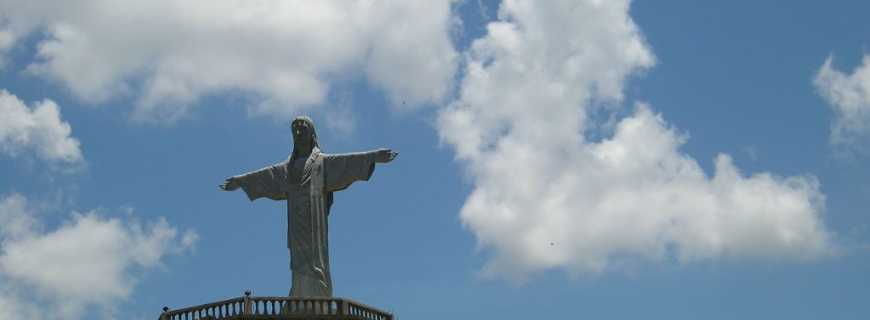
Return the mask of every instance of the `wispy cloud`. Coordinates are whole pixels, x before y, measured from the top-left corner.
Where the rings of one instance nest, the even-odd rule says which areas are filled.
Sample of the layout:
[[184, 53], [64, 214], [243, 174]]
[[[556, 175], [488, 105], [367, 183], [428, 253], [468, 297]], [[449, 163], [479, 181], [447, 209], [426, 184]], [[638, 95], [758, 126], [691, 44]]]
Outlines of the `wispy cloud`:
[[833, 57], [828, 57], [817, 73], [813, 83], [821, 95], [829, 104], [834, 114], [830, 136], [831, 143], [837, 147], [841, 147], [850, 152], [870, 153], [870, 112], [870, 55], [864, 55], [862, 64], [854, 69], [850, 75], [832, 68]]

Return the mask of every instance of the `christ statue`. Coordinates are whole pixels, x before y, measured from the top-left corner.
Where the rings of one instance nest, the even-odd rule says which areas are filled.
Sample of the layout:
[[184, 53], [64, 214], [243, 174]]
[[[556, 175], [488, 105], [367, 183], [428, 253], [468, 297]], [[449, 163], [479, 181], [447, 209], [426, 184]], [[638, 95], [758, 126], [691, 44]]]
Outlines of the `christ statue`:
[[286, 200], [288, 221], [287, 242], [290, 254], [290, 267], [292, 275], [292, 283], [289, 295], [293, 297], [332, 297], [332, 289], [328, 249], [328, 217], [333, 200], [333, 193], [345, 189], [358, 180], [367, 180], [371, 177], [376, 163], [386, 163], [392, 161], [398, 154], [389, 149], [381, 149], [365, 152], [342, 154], [327, 154], [321, 152], [313, 122], [310, 118], [303, 116], [295, 119], [291, 125], [294, 145], [292, 152], [287, 160], [255, 171], [227, 178], [219, 189], [226, 191], [232, 191], [242, 187], [250, 201], [264, 197], [274, 200]]

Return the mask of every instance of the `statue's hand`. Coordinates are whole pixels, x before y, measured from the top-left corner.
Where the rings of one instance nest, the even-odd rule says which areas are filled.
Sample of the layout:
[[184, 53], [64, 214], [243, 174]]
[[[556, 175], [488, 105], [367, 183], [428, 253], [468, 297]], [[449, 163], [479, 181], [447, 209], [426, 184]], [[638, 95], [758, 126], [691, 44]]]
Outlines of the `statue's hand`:
[[230, 177], [230, 178], [225, 179], [225, 181], [223, 184], [219, 185], [219, 188], [224, 191], [233, 191], [239, 188], [240, 187], [240, 183], [238, 179], [234, 177]]
[[397, 157], [398, 153], [390, 149], [380, 149], [376, 151], [375, 160], [376, 162], [381, 163], [387, 163], [393, 160]]

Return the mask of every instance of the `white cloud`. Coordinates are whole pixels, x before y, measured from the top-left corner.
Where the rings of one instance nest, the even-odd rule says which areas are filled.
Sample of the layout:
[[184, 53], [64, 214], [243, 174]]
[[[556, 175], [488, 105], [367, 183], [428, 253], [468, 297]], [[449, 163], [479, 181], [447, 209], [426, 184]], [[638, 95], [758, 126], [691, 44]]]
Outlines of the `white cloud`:
[[159, 266], [162, 259], [169, 254], [177, 254], [192, 247], [196, 240], [196, 234], [189, 230], [182, 235], [162, 218], [152, 223], [142, 223], [132, 218], [124, 219], [104, 217], [95, 212], [73, 214], [71, 219], [51, 232], [43, 232], [33, 217], [34, 212], [23, 196], [13, 193], [0, 199], [0, 267], [0, 315], [14, 314], [24, 319], [35, 302], [21, 297], [30, 297], [50, 308], [41, 308], [42, 313], [57, 315], [56, 318], [73, 319], [80, 317], [88, 306], [95, 306], [111, 312], [112, 304], [129, 296], [141, 271]]
[[449, 39], [451, 1], [295, 1], [275, 0], [253, 1], [101, 1], [93, 0], [70, 2], [0, 0], [0, 18], [8, 21], [6, 33], [18, 35], [41, 31], [48, 36], [38, 44], [38, 56], [28, 70], [61, 82], [80, 98], [93, 103], [103, 102], [114, 97], [132, 95], [139, 99], [137, 114], [150, 119], [176, 119], [202, 95], [230, 90], [249, 93], [257, 97], [251, 107], [252, 113], [284, 116], [324, 102], [332, 79], [364, 76], [373, 86], [383, 89], [392, 100], [414, 105], [440, 102], [449, 91], [455, 68], [456, 53]]
[[64, 162], [72, 164], [83, 162], [79, 141], [71, 136], [71, 128], [69, 124], [62, 120], [58, 106], [52, 100], [44, 100], [35, 104], [30, 109], [19, 98], [0, 88], [0, 116], [0, 152], [14, 156], [26, 151], [32, 151], [40, 158], [46, 160]]
[[5, 292], [0, 284], [0, 319], [29, 319], [33, 320], [46, 319], [45, 310], [40, 310], [37, 305], [36, 305], [31, 302], [22, 300], [19, 296], [12, 292]]
[[0, 25], [0, 70], [4, 69], [6, 62], [5, 56], [7, 51], [11, 48], [15, 41], [14, 34], [8, 30], [3, 29]]
[[33, 214], [29, 209], [27, 205], [27, 199], [23, 196], [19, 194], [12, 194], [0, 199], [0, 241], [11, 239], [20, 239], [31, 235], [38, 226], [38, 222]]
[[870, 55], [865, 55], [862, 64], [854, 69], [852, 74], [846, 74], [833, 68], [832, 64], [833, 58], [829, 57], [822, 66], [813, 81], [817, 89], [830, 105], [834, 113], [830, 138], [832, 144], [854, 150], [869, 150], [866, 142], [870, 137]]
[[[520, 280], [537, 271], [559, 268], [572, 273], [601, 272], [630, 261], [665, 261], [672, 259], [687, 262], [725, 258], [808, 259], [828, 254], [832, 247], [820, 217], [825, 202], [816, 180], [811, 176], [780, 177], [767, 173], [741, 174], [726, 154], [716, 157], [713, 176], [708, 176], [693, 158], [679, 150], [688, 138], [670, 127], [647, 106], [639, 103], [634, 112], [614, 123], [612, 135], [600, 131], [608, 127], [587, 116], [598, 105], [620, 106], [625, 79], [654, 65], [654, 58], [628, 13], [629, 1], [534, 1], [506, 0], [499, 9], [499, 21], [488, 24], [488, 35], [474, 42], [462, 82], [460, 97], [440, 114], [438, 128], [443, 141], [455, 149], [457, 158], [464, 164], [475, 187], [461, 210], [461, 220], [477, 237], [482, 248], [489, 249], [493, 256], [484, 268], [484, 274]], [[585, 136], [606, 136], [602, 141], [592, 141]]]

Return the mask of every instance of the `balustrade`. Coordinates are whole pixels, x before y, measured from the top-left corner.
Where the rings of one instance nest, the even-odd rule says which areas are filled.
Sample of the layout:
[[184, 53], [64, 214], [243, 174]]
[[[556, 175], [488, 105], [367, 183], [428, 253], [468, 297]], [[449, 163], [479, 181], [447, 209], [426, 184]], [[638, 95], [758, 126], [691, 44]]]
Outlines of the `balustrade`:
[[197, 306], [175, 310], [169, 310], [165, 306], [159, 320], [215, 320], [219, 319], [232, 320], [263, 319], [337, 319], [374, 320], [394, 320], [394, 315], [352, 300], [340, 298], [310, 297], [250, 297], [251, 291], [246, 291], [245, 296]]

